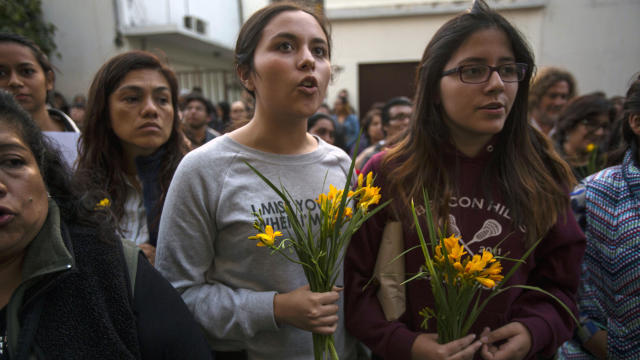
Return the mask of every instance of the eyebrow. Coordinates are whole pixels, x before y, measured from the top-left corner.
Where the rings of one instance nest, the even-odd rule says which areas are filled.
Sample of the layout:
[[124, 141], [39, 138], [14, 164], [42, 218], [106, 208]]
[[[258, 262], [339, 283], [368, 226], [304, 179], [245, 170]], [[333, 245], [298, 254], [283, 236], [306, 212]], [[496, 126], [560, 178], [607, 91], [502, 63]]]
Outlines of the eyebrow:
[[[463, 63], [475, 62], [476, 63], [486, 63], [487, 59], [486, 58], [478, 57], [468, 57], [458, 62], [458, 64]], [[502, 57], [498, 59], [498, 62], [515, 61], [515, 57], [508, 56], [506, 57]]]
[[[289, 39], [292, 40], [296, 40], [299, 38], [295, 34], [287, 32], [282, 32], [273, 36], [272, 39], [283, 38]], [[311, 39], [312, 44], [313, 43], [321, 43], [327, 45], [327, 41], [321, 38], [317, 37]]]
[[[24, 67], [28, 66], [32, 67], [36, 66], [36, 63], [30, 62], [22, 62], [17, 64], [17, 67]], [[10, 67], [4, 64], [0, 64], [0, 67]]]
[[0, 151], [4, 151], [17, 150], [29, 151], [30, 150], [23, 145], [16, 143], [6, 143], [4, 144], [0, 144]]
[[[118, 88], [113, 92], [124, 91], [131, 91], [142, 92], [144, 91], [143, 87], [135, 85], [125, 85], [123, 86]], [[155, 92], [170, 91], [168, 87], [164, 86], [160, 86], [153, 89], [152, 92]]]

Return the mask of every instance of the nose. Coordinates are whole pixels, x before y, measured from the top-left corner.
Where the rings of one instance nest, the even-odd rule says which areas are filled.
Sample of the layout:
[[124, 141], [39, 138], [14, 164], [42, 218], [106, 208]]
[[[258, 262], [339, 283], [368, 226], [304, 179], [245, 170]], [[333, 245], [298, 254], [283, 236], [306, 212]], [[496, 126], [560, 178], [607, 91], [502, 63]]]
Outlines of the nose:
[[315, 59], [313, 55], [308, 47], [302, 47], [301, 50], [301, 57], [299, 63], [299, 68], [302, 70], [315, 70]]
[[486, 89], [489, 92], [502, 92], [504, 89], [504, 83], [501, 78], [497, 71], [493, 71], [490, 75], [489, 79], [486, 84], [487, 84]]
[[146, 96], [143, 105], [142, 112], [142, 116], [145, 117], [155, 117], [158, 115], [158, 111], [157, 106], [152, 96]]
[[567, 101], [565, 97], [561, 96], [556, 96], [554, 99], [554, 105], [558, 107], [563, 107]]
[[22, 80], [16, 71], [11, 71], [9, 77], [8, 86], [12, 88], [19, 88], [23, 86], [23, 82]]
[[601, 137], [605, 134], [605, 130], [604, 127], [599, 127], [595, 130], [594, 134], [599, 137]]

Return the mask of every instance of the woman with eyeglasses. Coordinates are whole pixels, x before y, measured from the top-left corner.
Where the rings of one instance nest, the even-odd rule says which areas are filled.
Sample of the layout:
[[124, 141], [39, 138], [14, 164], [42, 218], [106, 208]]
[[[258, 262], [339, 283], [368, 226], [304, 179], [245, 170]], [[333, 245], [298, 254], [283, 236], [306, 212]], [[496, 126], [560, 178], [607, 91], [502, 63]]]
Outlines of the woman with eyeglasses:
[[[471, 10], [453, 18], [439, 29], [426, 47], [417, 75], [414, 112], [406, 135], [396, 146], [373, 157], [364, 168], [363, 172], [373, 171], [384, 198], [393, 199], [392, 204], [368, 220], [350, 242], [345, 261], [345, 293], [347, 329], [371, 349], [376, 356], [388, 359], [519, 359], [553, 356], [558, 346], [571, 337], [575, 325], [569, 313], [553, 299], [542, 293], [521, 288], [511, 288], [499, 294], [490, 301], [466, 336], [444, 344], [437, 342], [435, 319], [428, 319], [425, 332], [421, 310], [435, 305], [428, 281], [414, 280], [405, 284], [404, 312], [397, 318], [387, 317], [377, 296], [378, 285], [371, 283], [385, 225], [388, 221], [401, 221], [404, 250], [414, 248], [419, 242], [409, 209], [411, 201], [422, 204], [422, 189], [429, 193], [435, 220], [444, 235], [458, 234], [469, 255], [478, 254], [484, 249], [509, 258], [519, 258], [540, 239], [530, 256], [515, 272], [505, 285], [523, 285], [538, 286], [554, 295], [575, 313], [575, 298], [584, 246], [584, 238], [571, 212], [568, 193], [574, 181], [571, 171], [555, 152], [551, 143], [527, 122], [527, 95], [534, 63], [532, 53], [525, 40], [510, 23], [481, 0], [476, 0]], [[404, 272], [408, 279], [425, 265], [423, 253], [414, 249], [404, 255]], [[503, 274], [507, 274], [516, 263], [502, 260]]]
[[613, 113], [612, 103], [602, 94], [595, 93], [574, 98], [565, 108], [559, 117], [557, 128], [554, 138], [557, 150], [570, 166], [575, 176], [578, 181], [595, 172], [602, 169], [605, 159], [601, 158], [599, 148], [602, 140], [606, 138]]

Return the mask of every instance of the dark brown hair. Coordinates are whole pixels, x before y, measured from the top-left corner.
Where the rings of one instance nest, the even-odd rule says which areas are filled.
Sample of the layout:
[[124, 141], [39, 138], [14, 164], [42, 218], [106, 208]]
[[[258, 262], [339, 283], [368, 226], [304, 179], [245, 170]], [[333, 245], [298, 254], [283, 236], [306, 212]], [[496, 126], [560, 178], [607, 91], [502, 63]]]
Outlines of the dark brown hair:
[[629, 121], [630, 117], [637, 114], [640, 114], [640, 77], [632, 83], [627, 91], [622, 110], [619, 117], [616, 121], [619, 126], [619, 132], [612, 131], [610, 135], [612, 138], [616, 138], [623, 137], [616, 149], [613, 147], [607, 155], [607, 166], [612, 166], [620, 163], [623, 161], [626, 151], [634, 146], [632, 145], [638, 146], [638, 137], [632, 130]]
[[559, 82], [563, 81], [567, 82], [569, 89], [568, 100], [572, 99], [575, 95], [577, 91], [576, 88], [576, 82], [572, 74], [565, 70], [554, 67], [545, 67], [538, 72], [533, 79], [530, 86], [528, 104], [530, 109], [536, 108], [542, 98], [552, 86]]
[[388, 152], [383, 161], [383, 166], [392, 191], [400, 205], [405, 206], [413, 199], [422, 199], [422, 189], [427, 190], [433, 201], [436, 220], [447, 219], [449, 200], [455, 188], [454, 177], [442, 156], [442, 149], [451, 143], [449, 130], [443, 118], [444, 110], [438, 99], [440, 83], [444, 67], [454, 53], [464, 41], [477, 31], [494, 28], [504, 32], [510, 41], [516, 62], [527, 64], [528, 68], [524, 79], [520, 82], [513, 106], [497, 139], [492, 158], [485, 169], [481, 180], [485, 193], [490, 193], [489, 184], [498, 184], [505, 200], [513, 211], [516, 225], [524, 225], [528, 229], [526, 241], [530, 244], [546, 233], [568, 206], [568, 191], [574, 179], [570, 170], [554, 151], [550, 142], [540, 133], [531, 128], [527, 120], [527, 108], [528, 88], [534, 63], [533, 55], [522, 35], [505, 19], [480, 0], [476, 0], [472, 9], [451, 19], [438, 30], [425, 49], [416, 77], [415, 110], [406, 136]]
[[[328, 22], [324, 15], [311, 9], [292, 2], [278, 2], [269, 5], [257, 11], [245, 22], [241, 28], [236, 42], [235, 53], [234, 53], [236, 72], [252, 72], [254, 69], [254, 54], [261, 38], [263, 29], [268, 25], [273, 18], [281, 13], [288, 11], [302, 11], [314, 17], [322, 29], [327, 39], [328, 49], [328, 56], [330, 59], [331, 53], [331, 44], [330, 27]], [[245, 88], [251, 94], [255, 99], [255, 93]]]
[[71, 179], [71, 171], [54, 144], [47, 138], [25, 110], [18, 104], [10, 93], [0, 89], [0, 122], [11, 126], [19, 137], [27, 146], [35, 159], [49, 195], [59, 207], [61, 219], [66, 222], [88, 226], [97, 230], [96, 234], [99, 240], [107, 242], [116, 242], [115, 229], [115, 220], [108, 208], [96, 210], [95, 206], [96, 202], [92, 200], [87, 201], [87, 197], [82, 195], [78, 185]]
[[594, 93], [577, 97], [571, 100], [565, 107], [558, 118], [558, 122], [556, 132], [553, 137], [560, 145], [564, 143], [568, 134], [585, 119], [590, 119], [601, 114], [606, 114], [611, 122], [614, 114], [612, 104], [602, 93]]
[[117, 88], [126, 75], [131, 71], [143, 69], [157, 70], [164, 76], [170, 87], [173, 112], [173, 119], [171, 135], [165, 144], [160, 147], [164, 152], [157, 180], [160, 184], [161, 196], [158, 206], [161, 210], [171, 180], [177, 166], [186, 151], [182, 133], [179, 130], [180, 123], [178, 117], [177, 80], [173, 71], [161, 62], [154, 54], [143, 51], [131, 51], [113, 57], [100, 68], [94, 78], [89, 91], [84, 131], [80, 140], [76, 175], [88, 190], [101, 190], [103, 196], [111, 198], [111, 208], [119, 222], [123, 216], [127, 191], [124, 154], [121, 142], [111, 127], [109, 97]]

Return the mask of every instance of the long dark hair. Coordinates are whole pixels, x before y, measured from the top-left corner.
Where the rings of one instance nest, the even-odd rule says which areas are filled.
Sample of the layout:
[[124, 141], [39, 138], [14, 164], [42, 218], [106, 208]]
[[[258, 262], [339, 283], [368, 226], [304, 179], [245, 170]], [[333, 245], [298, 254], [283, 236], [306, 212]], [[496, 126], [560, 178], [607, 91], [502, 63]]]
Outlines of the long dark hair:
[[438, 100], [441, 75], [447, 62], [464, 41], [477, 31], [494, 28], [501, 30], [509, 39], [517, 62], [527, 64], [528, 69], [524, 79], [519, 83], [515, 101], [502, 130], [498, 135], [492, 158], [485, 169], [481, 181], [486, 193], [491, 183], [499, 185], [506, 201], [514, 213], [515, 225], [524, 225], [528, 230], [527, 245], [546, 233], [568, 206], [567, 190], [575, 180], [569, 168], [554, 151], [550, 141], [528, 124], [527, 113], [528, 88], [534, 66], [533, 54], [523, 37], [515, 27], [481, 0], [476, 0], [470, 11], [459, 15], [445, 23], [432, 38], [425, 50], [417, 73], [414, 103], [416, 107], [409, 130], [401, 141], [387, 153], [383, 162], [393, 195], [406, 206], [412, 198], [421, 199], [423, 187], [433, 199], [435, 219], [447, 219], [449, 200], [455, 187], [453, 176], [441, 156], [443, 148], [450, 144], [449, 130], [443, 119], [444, 110]]
[[91, 197], [83, 196], [78, 186], [71, 177], [71, 171], [58, 151], [52, 145], [29, 115], [14, 99], [12, 95], [4, 90], [0, 90], [0, 121], [9, 124], [33, 154], [48, 192], [59, 207], [61, 219], [67, 223], [81, 224], [98, 229], [97, 234], [98, 238], [103, 241], [113, 241], [115, 237], [115, 220], [108, 208], [96, 209], [96, 203]]
[[177, 80], [173, 71], [160, 61], [154, 54], [143, 51], [131, 51], [113, 57], [100, 68], [94, 78], [89, 91], [84, 129], [80, 141], [76, 175], [79, 183], [85, 184], [85, 188], [91, 192], [111, 199], [111, 208], [119, 222], [123, 217], [127, 191], [124, 155], [120, 140], [114, 132], [111, 126], [109, 104], [109, 97], [128, 73], [135, 70], [146, 69], [156, 70], [162, 74], [169, 84], [174, 115], [171, 134], [167, 142], [160, 147], [164, 152], [157, 180], [160, 184], [161, 196], [158, 206], [161, 210], [171, 180], [176, 168], [186, 151], [182, 133], [179, 131], [178, 92]]
[[618, 137], [622, 134], [622, 142], [616, 149], [612, 149], [608, 156], [607, 167], [621, 163], [627, 150], [634, 146], [638, 147], [638, 137], [632, 130], [629, 123], [629, 120], [632, 115], [640, 114], [640, 77], [632, 83], [627, 92], [621, 113], [616, 123], [620, 124], [621, 131], [619, 132], [612, 131], [611, 137]]
[[592, 93], [575, 98], [570, 101], [559, 116], [557, 128], [554, 137], [558, 144], [562, 145], [565, 141], [569, 133], [585, 119], [589, 119], [600, 114], [607, 114], [610, 123], [614, 115], [612, 103], [601, 93]]

